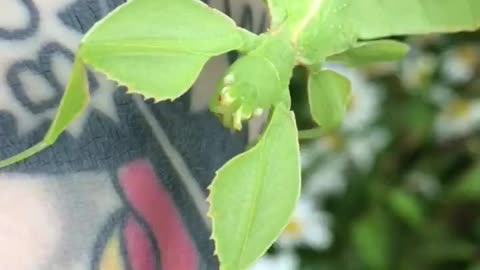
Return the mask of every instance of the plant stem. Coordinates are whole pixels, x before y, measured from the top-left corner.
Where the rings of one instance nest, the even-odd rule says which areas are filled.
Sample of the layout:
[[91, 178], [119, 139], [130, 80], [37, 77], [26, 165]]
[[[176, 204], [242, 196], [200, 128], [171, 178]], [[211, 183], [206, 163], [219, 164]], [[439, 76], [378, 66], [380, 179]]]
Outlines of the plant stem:
[[323, 136], [326, 134], [325, 130], [319, 127], [315, 128], [306, 130], [302, 130], [298, 131], [299, 139], [302, 140], [315, 139]]
[[246, 29], [239, 27], [238, 26], [238, 30], [241, 34], [244, 41], [244, 43], [242, 47], [237, 50], [241, 53], [245, 54], [253, 50], [257, 45], [260, 37], [254, 33]]

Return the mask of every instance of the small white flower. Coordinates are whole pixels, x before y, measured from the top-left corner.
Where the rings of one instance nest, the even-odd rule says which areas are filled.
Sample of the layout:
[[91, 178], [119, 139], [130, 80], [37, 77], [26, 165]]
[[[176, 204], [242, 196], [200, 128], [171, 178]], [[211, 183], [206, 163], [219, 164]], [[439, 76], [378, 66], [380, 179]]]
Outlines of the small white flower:
[[[350, 161], [360, 172], [366, 172], [373, 166], [377, 156], [388, 144], [391, 139], [391, 135], [387, 129], [380, 127], [371, 126], [360, 132], [341, 134], [334, 134], [320, 138], [314, 143], [307, 146], [311, 148], [306, 153], [305, 161], [303, 159], [303, 168], [307, 168], [313, 166], [314, 154], [316, 152], [318, 156], [323, 156], [325, 160], [323, 160], [324, 164], [319, 166], [315, 173], [315, 178], [326, 179], [321, 181], [333, 182], [329, 179], [336, 179], [343, 178], [343, 172]], [[318, 190], [317, 187], [312, 190]]]
[[253, 266], [248, 269], [250, 270], [294, 270], [298, 269], [299, 264], [299, 260], [297, 256], [293, 253], [288, 251], [283, 251], [278, 254], [274, 255], [267, 255], [259, 259]]
[[412, 50], [408, 57], [402, 61], [400, 77], [403, 84], [408, 90], [421, 88], [431, 81], [431, 77], [432, 77], [438, 64], [435, 55], [428, 53], [423, 52], [419, 50], [412, 49]]
[[435, 121], [435, 134], [440, 142], [441, 141], [458, 138], [467, 135], [480, 127], [480, 100], [469, 100], [457, 97], [451, 100], [447, 105], [443, 107], [443, 111], [440, 113]]
[[429, 90], [429, 97], [432, 103], [437, 106], [442, 107], [446, 106], [453, 98], [454, 96], [454, 91], [450, 88], [449, 87], [442, 84], [434, 84]]
[[331, 157], [336, 154], [341, 153], [344, 147], [345, 142], [343, 137], [339, 134], [330, 134], [325, 136], [324, 136], [317, 139], [301, 146], [301, 159], [302, 169], [305, 169], [311, 166], [315, 166], [314, 164], [317, 158], [326, 156]]
[[325, 212], [321, 211], [315, 207], [315, 202], [309, 197], [305, 196], [300, 199], [288, 224], [278, 240], [277, 243], [281, 248], [290, 249], [301, 245], [308, 246], [314, 249], [322, 250], [327, 248], [331, 245], [333, 237], [329, 227], [330, 220], [328, 214]]
[[361, 133], [363, 134], [357, 134], [349, 137], [347, 141], [347, 145], [346, 150], [350, 160], [356, 168], [363, 172], [367, 172], [373, 166], [377, 156], [379, 152], [385, 148], [391, 139], [391, 134], [389, 134], [388, 130], [383, 128], [377, 127], [372, 127], [367, 131]]
[[441, 190], [441, 186], [439, 180], [433, 175], [420, 171], [412, 171], [407, 175], [407, 179], [406, 183], [407, 183], [409, 189], [413, 191], [421, 194], [427, 198], [433, 198], [439, 195]]
[[347, 161], [344, 155], [336, 155], [332, 154], [331, 156], [326, 156], [326, 160], [320, 165], [308, 179], [306, 179], [305, 194], [309, 196], [314, 196], [319, 199], [322, 199], [329, 196], [341, 194], [345, 191], [346, 183], [345, 171], [347, 167]]
[[319, 156], [319, 153], [317, 152], [316, 141], [312, 142], [314, 143], [309, 143], [301, 144], [300, 147], [300, 156], [301, 166], [302, 170], [303, 170], [311, 166], [315, 160], [315, 158]]
[[444, 58], [444, 62], [441, 69], [442, 73], [446, 79], [452, 83], [463, 83], [467, 82], [472, 79], [475, 73], [475, 68], [478, 63], [478, 56], [479, 58], [478, 48], [471, 46], [466, 46], [458, 48], [446, 52]]
[[379, 115], [381, 102], [383, 98], [382, 93], [378, 88], [371, 84], [363, 84], [358, 86], [353, 85], [352, 89], [351, 102], [347, 110], [343, 125], [343, 130], [348, 132], [362, 130], [366, 129], [370, 125], [375, 121], [376, 121]]

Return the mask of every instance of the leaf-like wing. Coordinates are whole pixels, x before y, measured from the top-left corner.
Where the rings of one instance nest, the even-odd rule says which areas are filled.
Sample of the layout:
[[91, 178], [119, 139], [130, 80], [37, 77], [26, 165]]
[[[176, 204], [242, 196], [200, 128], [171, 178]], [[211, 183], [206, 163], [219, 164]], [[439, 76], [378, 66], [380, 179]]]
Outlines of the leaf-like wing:
[[314, 64], [324, 61], [326, 57], [344, 52], [357, 45], [358, 40], [376, 39], [389, 36], [455, 32], [464, 31], [472, 31], [480, 28], [480, 1], [476, 0], [329, 0], [308, 0], [282, 1], [269, 0], [269, 5], [272, 10], [272, 14], [281, 17], [286, 13], [285, 27], [291, 35], [291, 41], [299, 52], [299, 58], [302, 63], [307, 65]]
[[284, 105], [277, 105], [266, 130], [258, 144], [248, 151], [236, 157], [230, 161], [219, 170], [210, 188], [211, 192], [209, 199], [211, 205], [209, 214], [212, 219], [213, 229], [213, 236], [216, 246], [216, 251], [221, 264], [221, 269], [228, 270], [244, 270], [263, 254], [274, 241], [286, 225], [298, 199], [300, 191], [300, 176], [299, 149], [296, 125], [292, 113], [287, 110]]
[[360, 39], [369, 39], [397, 35], [421, 34], [447, 32], [470, 31], [480, 28], [480, 0], [360, 0], [353, 0], [351, 3], [351, 15], [354, 19]]
[[287, 0], [265, 0], [266, 3], [268, 7], [268, 11], [270, 16], [271, 22], [271, 28], [275, 28], [279, 26], [287, 17], [287, 8], [286, 1], [289, 1]]
[[322, 71], [312, 72], [309, 77], [308, 88], [310, 108], [312, 117], [317, 124], [325, 130], [330, 130], [338, 127], [341, 123], [346, 112], [347, 105], [350, 99], [350, 91], [351, 85], [349, 80], [336, 72], [329, 70], [324, 70]]
[[352, 48], [346, 51], [339, 54], [333, 55], [327, 58], [328, 61], [339, 62], [345, 63], [352, 66], [359, 66], [377, 62], [395, 61], [400, 60], [405, 57], [409, 50], [409, 46], [404, 43], [392, 40], [378, 40], [374, 41], [363, 42]]
[[304, 65], [318, 64], [324, 61], [327, 56], [340, 53], [354, 45], [357, 39], [354, 29], [354, 25], [349, 14], [351, 0], [297, 0], [293, 1], [287, 1], [285, 6], [287, 14], [287, 19], [283, 28], [287, 29], [292, 43], [297, 51], [297, 59]]
[[0, 162], [0, 168], [8, 166], [28, 158], [40, 152], [54, 143], [65, 129], [84, 111], [89, 101], [89, 94], [87, 74], [84, 66], [80, 59], [77, 57], [74, 64], [71, 76], [62, 99], [55, 117], [47, 133], [41, 142], [14, 156]]
[[197, 0], [131, 0], [113, 12], [93, 27], [83, 40], [80, 51], [82, 57], [87, 64], [104, 73], [110, 78], [128, 87], [130, 91], [142, 94], [148, 98], [153, 98], [158, 101], [168, 99], [173, 99], [181, 95], [189, 89], [205, 64], [212, 57], [239, 48], [243, 43], [242, 35], [232, 20], [220, 12]]

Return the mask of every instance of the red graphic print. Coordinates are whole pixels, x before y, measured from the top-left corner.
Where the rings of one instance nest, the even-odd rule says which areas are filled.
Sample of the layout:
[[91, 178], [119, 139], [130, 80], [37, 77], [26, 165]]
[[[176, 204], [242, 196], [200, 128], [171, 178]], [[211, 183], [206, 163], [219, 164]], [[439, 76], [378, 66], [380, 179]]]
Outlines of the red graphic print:
[[[169, 195], [156, 175], [150, 164], [146, 161], [137, 161], [128, 164], [119, 171], [119, 183], [128, 201], [132, 207], [142, 218], [153, 234], [160, 251], [159, 257], [161, 261], [161, 270], [193, 270], [198, 269], [198, 257], [193, 243], [188, 234], [176, 208]], [[133, 215], [130, 215], [123, 232], [125, 241], [126, 249], [129, 255], [129, 260], [133, 270], [154, 270], [154, 256], [152, 247], [147, 235], [143, 230], [142, 226], [136, 221]]]

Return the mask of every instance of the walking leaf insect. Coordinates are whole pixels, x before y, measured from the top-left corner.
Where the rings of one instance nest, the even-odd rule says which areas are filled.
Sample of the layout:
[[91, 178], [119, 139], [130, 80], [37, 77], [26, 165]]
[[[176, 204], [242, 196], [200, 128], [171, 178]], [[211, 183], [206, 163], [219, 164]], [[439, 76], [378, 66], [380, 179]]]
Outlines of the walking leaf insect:
[[[130, 93], [137, 93], [158, 102], [179, 97], [191, 87], [204, 65], [211, 57], [236, 50], [242, 55], [227, 71], [210, 103], [211, 110], [218, 115], [225, 126], [236, 129], [242, 129], [242, 122], [265, 110], [270, 109], [270, 116], [264, 133], [258, 143], [248, 151], [232, 159], [219, 170], [210, 188], [210, 212], [214, 239], [221, 270], [244, 270], [265, 252], [285, 226], [299, 196], [300, 184], [298, 136], [303, 134], [314, 135], [339, 127], [349, 99], [349, 82], [339, 74], [321, 69], [325, 61], [341, 62], [355, 66], [375, 62], [401, 59], [408, 51], [407, 45], [394, 41], [381, 39], [396, 35], [420, 34], [474, 30], [480, 28], [480, 0], [266, 0], [271, 19], [269, 31], [258, 36], [236, 26], [232, 20], [197, 0], [130, 0], [95, 25], [82, 40], [71, 77], [55, 119], [43, 141], [22, 153], [0, 163], [0, 168], [22, 160], [50, 146], [67, 127], [84, 109], [88, 102], [88, 86], [84, 68], [85, 64], [105, 74], [111, 79], [128, 88]], [[320, 126], [318, 130], [297, 133], [296, 125], [290, 112], [289, 82], [293, 68], [298, 65], [305, 66], [309, 71], [309, 94], [312, 117]]]

